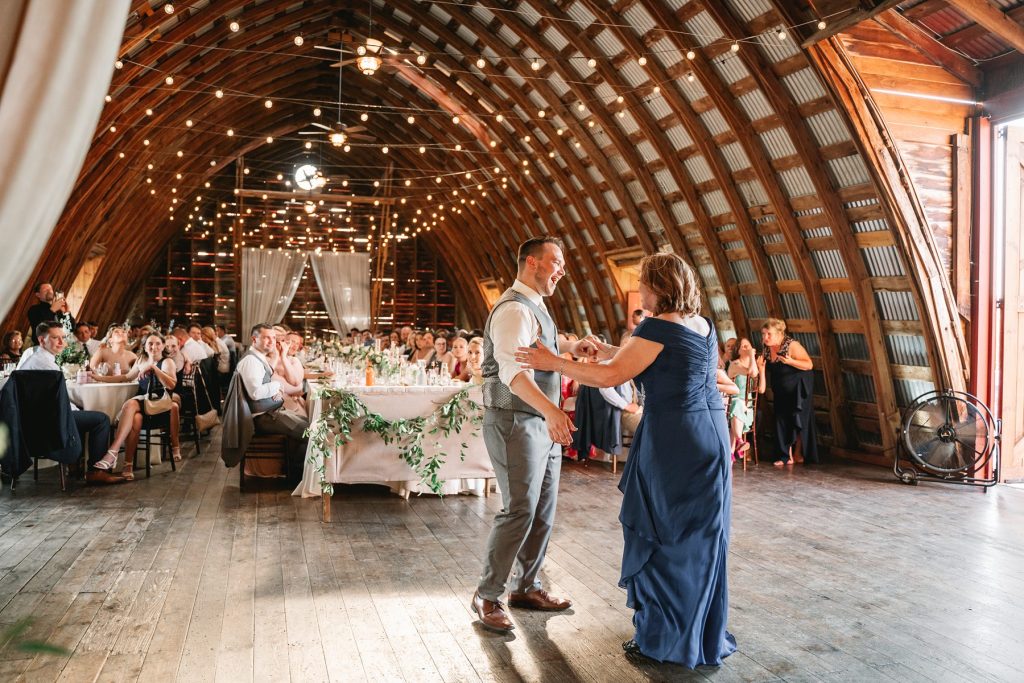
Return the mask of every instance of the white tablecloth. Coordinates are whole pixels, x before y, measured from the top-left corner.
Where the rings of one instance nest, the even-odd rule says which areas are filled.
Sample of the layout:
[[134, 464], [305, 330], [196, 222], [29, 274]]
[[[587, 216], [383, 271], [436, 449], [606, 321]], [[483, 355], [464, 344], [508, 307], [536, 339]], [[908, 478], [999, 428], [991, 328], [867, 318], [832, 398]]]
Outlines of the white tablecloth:
[[113, 424], [125, 401], [136, 395], [138, 391], [138, 383], [103, 383], [99, 382], [83, 384], [78, 384], [72, 381], [67, 381], [67, 387], [68, 395], [73, 403], [83, 410], [99, 411], [105, 413]]
[[[376, 483], [388, 485], [399, 494], [431, 492], [429, 488], [420, 484], [418, 476], [399, 456], [397, 444], [385, 445], [378, 435], [361, 431], [361, 420], [352, 425], [352, 441], [335, 451], [326, 464], [326, 478], [332, 483]], [[483, 495], [487, 480], [495, 476], [483, 442], [482, 427], [475, 432], [467, 422], [460, 433], [441, 441], [445, 461], [438, 476], [446, 482], [442, 494], [448, 495], [467, 491]], [[408, 418], [428, 415], [463, 387], [348, 387], [367, 405], [368, 409], [389, 419]], [[292, 494], [304, 497], [319, 497], [321, 493], [317, 462], [309, 462], [315, 455], [311, 446], [307, 451], [303, 480]], [[317, 421], [321, 413], [321, 400], [313, 399], [310, 406], [311, 424]], [[480, 404], [482, 394], [478, 386], [470, 390], [470, 398]], [[465, 461], [459, 459], [461, 443], [467, 444]], [[427, 455], [431, 454], [433, 441], [428, 439], [425, 444]]]

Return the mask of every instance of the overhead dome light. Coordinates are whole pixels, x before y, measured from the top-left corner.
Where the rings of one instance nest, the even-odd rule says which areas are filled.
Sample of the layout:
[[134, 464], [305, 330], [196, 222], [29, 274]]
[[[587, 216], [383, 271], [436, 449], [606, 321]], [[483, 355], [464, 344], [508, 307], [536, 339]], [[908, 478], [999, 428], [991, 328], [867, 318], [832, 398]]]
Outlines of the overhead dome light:
[[381, 41], [373, 38], [368, 38], [365, 46], [360, 46], [357, 52], [361, 55], [357, 60], [357, 66], [362, 73], [367, 76], [371, 76], [382, 66], [382, 60], [378, 55], [382, 47]]
[[343, 132], [334, 132], [329, 136], [331, 144], [336, 147], [339, 147], [345, 144], [347, 137]]

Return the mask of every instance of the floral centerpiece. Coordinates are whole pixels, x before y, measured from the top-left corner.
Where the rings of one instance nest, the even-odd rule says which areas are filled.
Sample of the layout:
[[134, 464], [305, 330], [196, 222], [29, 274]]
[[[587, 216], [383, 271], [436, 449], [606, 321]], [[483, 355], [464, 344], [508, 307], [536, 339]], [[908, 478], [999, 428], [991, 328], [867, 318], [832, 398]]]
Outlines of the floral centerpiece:
[[83, 368], [89, 361], [89, 354], [83, 344], [76, 339], [71, 328], [70, 317], [65, 315], [62, 324], [66, 342], [65, 346], [56, 357], [56, 362], [61, 368], [66, 378], [71, 379], [75, 378], [79, 370]]

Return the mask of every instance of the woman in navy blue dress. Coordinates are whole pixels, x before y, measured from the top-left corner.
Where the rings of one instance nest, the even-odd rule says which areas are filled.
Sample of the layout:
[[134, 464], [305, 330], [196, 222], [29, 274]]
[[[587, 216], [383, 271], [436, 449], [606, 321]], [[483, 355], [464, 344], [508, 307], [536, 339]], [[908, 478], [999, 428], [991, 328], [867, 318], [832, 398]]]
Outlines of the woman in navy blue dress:
[[619, 486], [624, 496], [620, 516], [625, 538], [620, 586], [627, 590], [627, 603], [634, 611], [635, 638], [623, 644], [627, 654], [687, 666], [716, 665], [736, 650], [736, 641], [726, 629], [728, 607], [727, 564], [731, 510], [731, 463], [728, 430], [720, 386], [735, 388], [718, 366], [717, 338], [709, 319], [699, 317], [700, 299], [694, 270], [675, 254], [656, 254], [641, 261], [640, 294], [644, 308], [655, 313], [643, 321], [621, 349], [594, 342], [598, 357], [611, 358], [609, 364], [578, 363], [559, 358], [545, 349], [521, 348], [518, 357], [528, 368], [559, 371], [589, 386], [614, 386], [634, 377], [644, 394], [644, 409]]

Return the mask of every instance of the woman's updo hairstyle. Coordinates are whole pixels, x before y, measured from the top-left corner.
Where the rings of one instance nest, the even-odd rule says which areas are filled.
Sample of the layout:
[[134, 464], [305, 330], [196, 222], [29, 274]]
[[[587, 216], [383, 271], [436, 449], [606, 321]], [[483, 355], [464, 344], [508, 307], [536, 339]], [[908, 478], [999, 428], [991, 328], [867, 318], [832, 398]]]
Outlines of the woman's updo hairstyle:
[[644, 257], [640, 264], [640, 281], [653, 292], [656, 298], [656, 304], [653, 311], [654, 315], [676, 312], [686, 316], [699, 314], [701, 307], [701, 298], [694, 270], [678, 255], [671, 253], [660, 253]]
[[775, 318], [766, 318], [762, 326], [762, 330], [766, 330], [771, 329], [776, 331], [783, 335], [785, 335], [787, 327], [785, 321]]

